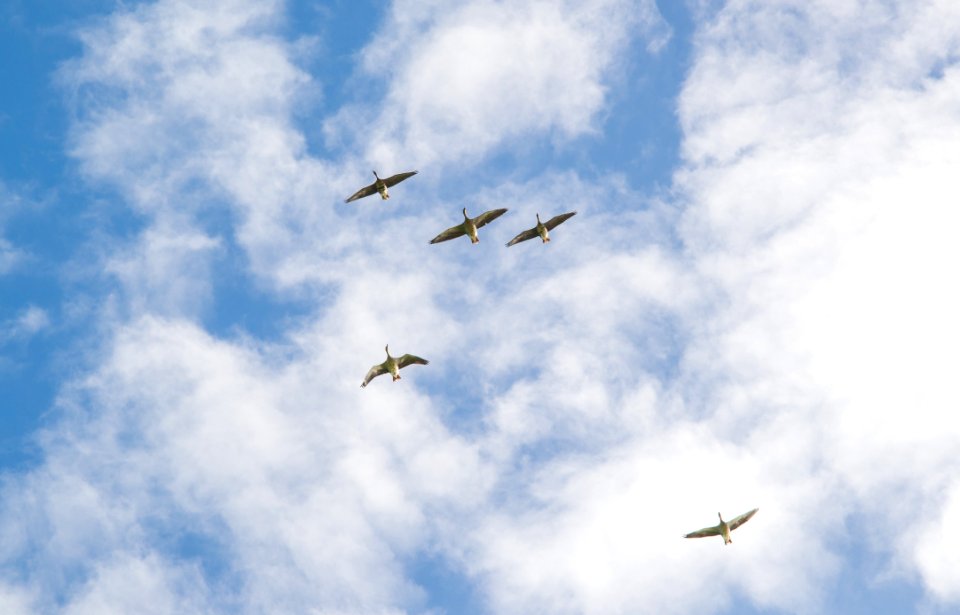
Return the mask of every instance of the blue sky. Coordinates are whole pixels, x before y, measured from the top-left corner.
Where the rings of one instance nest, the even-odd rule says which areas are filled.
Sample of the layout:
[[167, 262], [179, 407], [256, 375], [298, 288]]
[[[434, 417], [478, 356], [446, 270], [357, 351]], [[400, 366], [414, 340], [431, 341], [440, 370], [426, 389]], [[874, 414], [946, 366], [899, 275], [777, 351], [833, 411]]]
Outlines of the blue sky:
[[[960, 608], [960, 396], [954, 383], [960, 299], [956, 278], [960, 135], [960, 7], [930, 0], [660, 2], [637, 0], [312, 2], [251, 0], [8, 2], [0, 12], [0, 391], [0, 613], [948, 613]], [[473, 215], [502, 206], [510, 211], [480, 231], [480, 242], [426, 243], [460, 219], [463, 206]], [[359, 388], [386, 345], [431, 361]], [[680, 535], [756, 507], [761, 511], [724, 546], [719, 539], [683, 540]], [[371, 171], [420, 173], [391, 190], [392, 199], [342, 200], [370, 181]], [[503, 244], [542, 216], [580, 212], [552, 233], [552, 243]]]

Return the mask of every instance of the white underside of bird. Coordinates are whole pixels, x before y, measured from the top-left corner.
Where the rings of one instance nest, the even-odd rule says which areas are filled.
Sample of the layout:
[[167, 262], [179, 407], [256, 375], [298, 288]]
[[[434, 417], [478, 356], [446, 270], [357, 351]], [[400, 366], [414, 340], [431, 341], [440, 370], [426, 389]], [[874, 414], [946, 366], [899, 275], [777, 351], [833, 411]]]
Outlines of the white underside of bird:
[[370, 381], [379, 376], [388, 373], [391, 375], [394, 382], [401, 379], [399, 370], [413, 364], [428, 365], [428, 361], [417, 356], [409, 354], [405, 354], [399, 357], [394, 357], [389, 354], [389, 346], [387, 345], [385, 349], [388, 358], [382, 363], [371, 367], [366, 376], [360, 388], [366, 387]]
[[683, 538], [698, 538], [718, 535], [722, 537], [725, 545], [732, 543], [731, 532], [750, 520], [754, 514], [758, 511], [758, 507], [748, 512], [738, 516], [728, 522], [723, 520], [719, 512], [718, 516], [720, 523], [717, 525], [701, 529], [684, 535]]

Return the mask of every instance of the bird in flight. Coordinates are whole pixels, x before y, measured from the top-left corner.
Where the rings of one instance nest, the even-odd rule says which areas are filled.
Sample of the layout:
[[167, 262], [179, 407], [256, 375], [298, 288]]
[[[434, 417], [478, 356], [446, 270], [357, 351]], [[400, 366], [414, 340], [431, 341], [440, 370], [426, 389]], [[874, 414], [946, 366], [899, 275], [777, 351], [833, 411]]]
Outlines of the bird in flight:
[[464, 221], [460, 224], [443, 231], [428, 243], [433, 244], [443, 242], [465, 235], [469, 237], [472, 243], [477, 244], [479, 240], [477, 233], [477, 229], [487, 224], [508, 211], [505, 208], [488, 211], [481, 214], [474, 218], [470, 218], [467, 214], [466, 207], [463, 210]]
[[537, 222], [536, 226], [520, 233], [505, 245], [509, 247], [518, 243], [532, 239], [540, 235], [543, 243], [550, 242], [549, 231], [578, 213], [574, 211], [555, 216], [545, 223], [540, 222], [539, 214], [536, 215]]
[[366, 197], [378, 192], [383, 200], [389, 199], [388, 188], [393, 186], [417, 173], [417, 171], [406, 172], [393, 175], [386, 178], [380, 178], [374, 169], [375, 182], [362, 188], [345, 200], [348, 203], [358, 199]]
[[364, 379], [361, 388], [366, 387], [371, 380], [383, 374], [388, 373], [392, 375], [394, 381], [401, 379], [399, 370], [409, 365], [415, 364], [428, 365], [428, 361], [422, 358], [409, 354], [405, 354], [399, 357], [392, 357], [389, 352], [389, 346], [384, 347], [387, 354], [387, 359], [382, 363], [371, 367]]
[[720, 535], [724, 540], [724, 544], [728, 544], [732, 543], [730, 533], [751, 519], [758, 510], [758, 507], [748, 512], [740, 515], [728, 522], [724, 521], [719, 512], [718, 515], [720, 522], [718, 525], [701, 529], [684, 535], [683, 538], [697, 538]]

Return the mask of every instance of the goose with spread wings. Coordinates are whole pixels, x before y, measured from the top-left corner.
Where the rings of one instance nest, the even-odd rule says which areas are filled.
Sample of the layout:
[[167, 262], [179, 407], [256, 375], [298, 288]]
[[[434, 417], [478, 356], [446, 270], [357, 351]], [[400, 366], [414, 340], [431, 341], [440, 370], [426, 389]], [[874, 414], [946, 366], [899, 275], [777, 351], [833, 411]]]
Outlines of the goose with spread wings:
[[400, 369], [413, 364], [428, 365], [428, 361], [422, 358], [409, 354], [405, 354], [399, 357], [390, 356], [388, 344], [385, 348], [387, 359], [382, 363], [371, 367], [364, 379], [361, 388], [366, 387], [371, 380], [383, 374], [388, 373], [392, 375], [394, 381], [401, 379], [399, 372]]
[[379, 192], [382, 200], [386, 200], [390, 198], [388, 188], [393, 186], [417, 173], [417, 171], [406, 172], [393, 175], [386, 178], [380, 178], [374, 169], [375, 182], [362, 188], [344, 201], [348, 203], [358, 199], [366, 197]]
[[541, 238], [543, 243], [550, 242], [549, 231], [554, 229], [557, 226], [578, 213], [574, 211], [555, 216], [546, 222], [542, 223], [537, 212], [536, 216], [537, 222], [535, 227], [522, 232], [507, 243], [506, 246], [509, 247], [518, 243], [532, 239], [538, 236]]
[[724, 544], [728, 544], [732, 543], [730, 533], [751, 519], [758, 510], [758, 507], [748, 512], [740, 515], [728, 522], [723, 520], [719, 512], [718, 515], [720, 522], [718, 525], [701, 529], [684, 535], [683, 538], [697, 538], [720, 535], [724, 540]]
[[467, 214], [466, 208], [463, 208], [464, 221], [460, 224], [443, 231], [428, 243], [433, 244], [443, 242], [465, 235], [469, 237], [472, 243], [477, 244], [479, 240], [477, 233], [477, 229], [487, 224], [507, 212], [508, 210], [504, 208], [492, 210], [483, 213], [474, 218], [470, 218]]

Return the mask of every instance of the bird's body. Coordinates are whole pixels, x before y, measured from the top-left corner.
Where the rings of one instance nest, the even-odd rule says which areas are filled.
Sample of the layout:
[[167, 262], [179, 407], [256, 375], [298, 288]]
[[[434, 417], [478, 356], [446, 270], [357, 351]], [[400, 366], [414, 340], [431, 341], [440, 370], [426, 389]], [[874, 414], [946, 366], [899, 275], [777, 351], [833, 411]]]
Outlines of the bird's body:
[[549, 231], [578, 213], [575, 211], [555, 216], [545, 223], [540, 222], [539, 214], [536, 215], [537, 223], [535, 227], [522, 232], [505, 245], [509, 247], [516, 244], [533, 238], [539, 236], [543, 243], [550, 242]]
[[723, 520], [719, 512], [718, 517], [720, 522], [718, 525], [705, 528], [684, 535], [683, 538], [696, 538], [719, 535], [723, 538], [725, 545], [732, 543], [730, 533], [749, 520], [759, 510], [756, 508], [735, 518], [728, 522]]
[[406, 354], [399, 357], [390, 356], [388, 344], [385, 348], [387, 358], [383, 363], [372, 366], [366, 375], [361, 387], [362, 388], [366, 387], [370, 381], [380, 375], [387, 373], [391, 374], [394, 382], [402, 378], [399, 373], [400, 369], [412, 364], [429, 365], [428, 361], [414, 355]]
[[376, 171], [372, 171], [376, 178], [375, 182], [362, 188], [345, 200], [345, 202], [351, 202], [355, 200], [369, 196], [375, 193], [379, 193], [382, 200], [386, 200], [390, 198], [388, 188], [416, 174], [416, 171], [400, 173], [386, 178], [380, 178]]
[[462, 211], [465, 220], [460, 224], [444, 231], [434, 238], [429, 243], [434, 244], [450, 240], [465, 235], [469, 237], [471, 242], [475, 244], [479, 242], [478, 229], [505, 213], [508, 209], [497, 209], [485, 212], [474, 218], [470, 218], [467, 214], [466, 207]]

